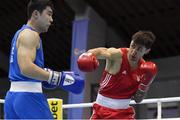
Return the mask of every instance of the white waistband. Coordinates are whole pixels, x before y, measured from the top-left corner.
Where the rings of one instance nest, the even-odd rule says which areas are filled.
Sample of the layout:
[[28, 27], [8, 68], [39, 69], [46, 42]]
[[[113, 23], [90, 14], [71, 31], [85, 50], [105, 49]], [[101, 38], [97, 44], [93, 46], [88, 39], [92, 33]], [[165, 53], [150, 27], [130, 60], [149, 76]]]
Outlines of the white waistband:
[[38, 93], [42, 93], [42, 83], [40, 82], [11, 82], [10, 90], [8, 91], [15, 92], [29, 92]]
[[96, 99], [96, 103], [102, 105], [102, 106], [114, 109], [127, 109], [129, 106], [129, 102], [130, 104], [131, 99], [114, 99], [103, 96], [100, 94], [98, 94]]

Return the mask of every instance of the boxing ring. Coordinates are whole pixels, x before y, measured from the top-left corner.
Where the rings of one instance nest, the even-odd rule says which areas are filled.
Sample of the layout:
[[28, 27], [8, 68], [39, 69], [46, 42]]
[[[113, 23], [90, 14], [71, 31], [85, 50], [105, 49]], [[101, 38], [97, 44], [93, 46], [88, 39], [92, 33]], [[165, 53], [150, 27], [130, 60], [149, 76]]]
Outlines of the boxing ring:
[[[140, 103], [138, 104], [144, 104], [157, 103], [157, 119], [165, 119], [176, 120], [180, 120], [180, 118], [162, 118], [162, 103], [171, 102], [178, 102], [180, 101], [180, 97], [169, 97], [167, 98], [157, 98], [149, 99], [145, 99]], [[74, 108], [79, 108], [92, 107], [93, 103], [81, 103], [77, 104], [62, 104], [62, 111], [63, 109]], [[4, 99], [0, 99], [0, 103], [3, 104], [4, 104], [5, 100]], [[136, 104], [133, 100], [129, 103], [132, 105]], [[55, 99], [53, 100], [57, 100], [57, 98], [49, 98], [52, 100]]]

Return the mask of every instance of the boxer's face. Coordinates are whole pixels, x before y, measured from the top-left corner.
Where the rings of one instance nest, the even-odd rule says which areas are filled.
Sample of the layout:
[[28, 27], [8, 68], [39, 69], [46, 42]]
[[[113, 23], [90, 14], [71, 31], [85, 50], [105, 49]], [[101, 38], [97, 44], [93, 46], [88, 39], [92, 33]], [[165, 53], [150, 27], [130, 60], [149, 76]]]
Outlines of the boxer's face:
[[39, 13], [37, 17], [37, 21], [38, 29], [42, 32], [47, 32], [49, 27], [53, 21], [52, 14], [53, 16], [53, 12], [51, 8], [52, 7], [47, 6], [42, 12], [43, 13]]
[[147, 49], [145, 46], [138, 44], [134, 43], [134, 41], [132, 41], [130, 45], [129, 51], [129, 55], [128, 53], [129, 57], [128, 55], [129, 59], [132, 61], [137, 62], [140, 58], [144, 56], [144, 54], [147, 54], [150, 50], [151, 49]]

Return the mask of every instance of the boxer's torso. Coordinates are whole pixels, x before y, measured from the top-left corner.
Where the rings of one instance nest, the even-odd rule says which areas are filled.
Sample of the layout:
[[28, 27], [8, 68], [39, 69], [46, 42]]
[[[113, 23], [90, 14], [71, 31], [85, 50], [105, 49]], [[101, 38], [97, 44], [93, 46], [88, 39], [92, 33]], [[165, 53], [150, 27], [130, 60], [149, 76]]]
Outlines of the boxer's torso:
[[131, 66], [128, 61], [127, 55], [128, 51], [127, 48], [121, 48], [122, 56], [122, 60], [118, 62], [112, 63], [114, 68], [116, 73], [115, 74], [109, 73], [109, 71], [104, 70], [103, 74], [101, 78], [99, 92], [102, 95], [110, 98], [119, 99], [126, 99], [131, 98], [132, 95], [137, 91], [139, 83], [136, 73], [137, 73], [139, 69], [138, 69], [139, 67], [138, 66], [143, 62], [142, 58], [138, 63], [138, 64], [137, 68], [132, 70]]
[[[26, 77], [27, 76], [22, 75], [18, 64], [17, 52], [17, 48], [16, 45], [19, 34], [25, 29], [29, 29], [33, 31], [35, 31], [32, 28], [26, 25], [22, 25], [24, 26], [19, 30], [17, 31], [12, 40], [11, 47], [10, 61], [8, 62], [10, 63], [9, 70], [9, 77], [10, 81], [25, 81], [36, 82], [40, 82], [40, 81]], [[43, 68], [44, 66], [44, 60], [43, 51], [42, 44], [42, 40], [40, 40], [40, 45], [38, 49], [36, 51], [36, 57], [34, 61], [34, 65], [35, 64], [40, 67]]]

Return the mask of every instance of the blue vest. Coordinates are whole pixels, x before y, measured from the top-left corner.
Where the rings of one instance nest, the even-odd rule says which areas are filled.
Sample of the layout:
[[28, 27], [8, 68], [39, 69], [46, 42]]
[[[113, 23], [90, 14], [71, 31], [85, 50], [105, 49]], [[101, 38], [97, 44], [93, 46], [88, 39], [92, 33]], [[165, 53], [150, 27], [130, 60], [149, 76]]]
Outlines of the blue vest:
[[[9, 64], [10, 62], [9, 67], [9, 77], [10, 81], [27, 81], [31, 82], [29, 81], [36, 82], [41, 82], [41, 81], [29, 78], [21, 74], [21, 72], [18, 64], [17, 55], [17, 50], [16, 45], [17, 39], [19, 35], [19, 33], [25, 29], [29, 29], [34, 31], [36, 31], [29, 26], [25, 25], [23, 25], [23, 27], [19, 30], [17, 31], [12, 40], [11, 45], [11, 50]], [[43, 68], [44, 68], [44, 58], [42, 45], [42, 41], [40, 38], [40, 49], [39, 47], [36, 51], [36, 57], [34, 63], [35, 64], [40, 67]]]

